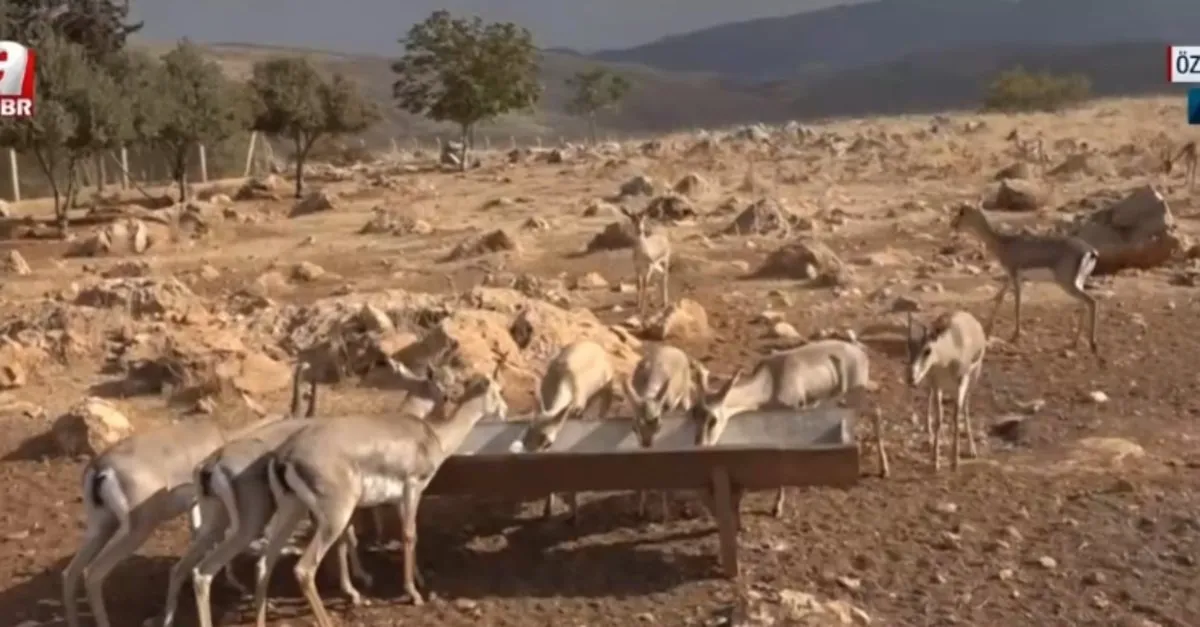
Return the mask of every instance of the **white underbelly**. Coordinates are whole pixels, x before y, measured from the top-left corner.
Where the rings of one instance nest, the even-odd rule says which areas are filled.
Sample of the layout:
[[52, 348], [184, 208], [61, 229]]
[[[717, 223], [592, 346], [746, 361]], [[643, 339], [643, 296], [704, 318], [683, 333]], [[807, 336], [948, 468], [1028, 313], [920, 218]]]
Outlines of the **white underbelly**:
[[406, 487], [405, 481], [397, 478], [383, 475], [374, 474], [362, 476], [362, 493], [360, 506], [367, 507], [400, 500], [404, 495]]
[[1056, 280], [1053, 270], [1048, 268], [1035, 268], [1037, 269], [1023, 270], [1021, 274], [1022, 279], [1029, 282], [1055, 282]]

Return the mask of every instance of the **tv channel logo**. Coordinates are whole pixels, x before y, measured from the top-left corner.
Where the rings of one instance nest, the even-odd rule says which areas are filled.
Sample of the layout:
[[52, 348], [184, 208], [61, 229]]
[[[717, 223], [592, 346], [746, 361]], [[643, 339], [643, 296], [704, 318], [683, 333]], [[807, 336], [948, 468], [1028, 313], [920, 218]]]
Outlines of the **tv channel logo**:
[[12, 41], [0, 41], [0, 117], [24, 118], [33, 116], [36, 59], [34, 51], [20, 43]]
[[1188, 124], [1193, 125], [1200, 125], [1200, 88], [1192, 88], [1188, 90], [1187, 107], [1187, 116]]

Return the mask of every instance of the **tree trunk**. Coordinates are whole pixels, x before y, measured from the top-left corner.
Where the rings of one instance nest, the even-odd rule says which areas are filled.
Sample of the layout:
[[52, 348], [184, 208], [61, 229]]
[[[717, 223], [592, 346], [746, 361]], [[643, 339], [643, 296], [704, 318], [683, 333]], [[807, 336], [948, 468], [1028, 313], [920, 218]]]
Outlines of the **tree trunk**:
[[65, 193], [65, 198], [61, 198], [61, 203], [56, 189], [55, 196], [56, 214], [60, 238], [67, 239], [69, 232], [69, 214], [76, 189], [77, 161], [73, 158], [68, 159], [67, 176], [67, 187]]
[[188, 163], [187, 154], [190, 146], [186, 144], [175, 148], [174, 160], [172, 171], [173, 179], [179, 189], [179, 204], [185, 204], [189, 199], [189, 193], [187, 181], [187, 167]]
[[465, 172], [468, 168], [469, 141], [472, 131], [473, 125], [469, 124], [463, 124], [461, 130], [461, 135], [460, 142], [461, 146], [460, 155], [460, 171]]

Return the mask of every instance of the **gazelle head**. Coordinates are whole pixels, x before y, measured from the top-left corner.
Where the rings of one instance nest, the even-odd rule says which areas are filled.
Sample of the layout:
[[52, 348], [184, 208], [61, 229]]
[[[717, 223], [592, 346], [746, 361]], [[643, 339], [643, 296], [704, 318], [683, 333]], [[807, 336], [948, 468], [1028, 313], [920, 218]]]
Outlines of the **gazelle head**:
[[661, 418], [665, 408], [668, 385], [661, 386], [657, 394], [641, 397], [634, 388], [630, 377], [624, 380], [624, 390], [633, 407], [633, 429], [641, 446], [645, 448], [650, 448], [661, 429]]
[[443, 405], [447, 400], [446, 386], [438, 378], [437, 373], [432, 365], [427, 364], [420, 375], [416, 373], [402, 362], [393, 358], [388, 358], [388, 364], [393, 373], [397, 375], [398, 386], [409, 394], [410, 398], [415, 397], [438, 406]]
[[910, 311], [908, 317], [907, 348], [907, 381], [909, 386], [914, 387], [920, 385], [932, 367], [941, 361], [941, 342], [949, 328], [950, 316], [940, 316], [930, 327], [918, 321], [914, 321]]
[[697, 429], [696, 446], [707, 446], [715, 444], [728, 423], [732, 413], [726, 402], [729, 393], [742, 377], [744, 369], [740, 368], [714, 393], [709, 393], [706, 385], [707, 371], [699, 372], [693, 371], [694, 382], [698, 389], [695, 402], [690, 413]]
[[631, 222], [634, 228], [635, 234], [639, 237], [643, 237], [649, 234], [649, 228], [647, 218], [645, 211], [634, 213], [624, 207], [620, 207], [621, 213], [627, 217]]

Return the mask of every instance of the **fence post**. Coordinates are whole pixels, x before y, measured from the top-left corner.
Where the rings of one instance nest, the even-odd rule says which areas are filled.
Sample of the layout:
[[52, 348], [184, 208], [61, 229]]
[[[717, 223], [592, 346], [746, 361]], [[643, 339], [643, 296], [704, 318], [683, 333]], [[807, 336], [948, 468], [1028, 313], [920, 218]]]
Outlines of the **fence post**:
[[121, 179], [121, 186], [122, 190], [128, 190], [130, 185], [129, 175], [128, 148], [122, 144], [120, 151]]
[[198, 145], [199, 155], [199, 161], [201, 180], [202, 183], [206, 183], [209, 181], [205, 145], [202, 143]]
[[253, 131], [249, 143], [245, 163], [243, 177], [249, 177], [251, 171], [252, 161], [257, 141], [258, 135], [258, 131]]
[[19, 170], [17, 158], [17, 154], [14, 148], [10, 148], [8, 152], [10, 168], [10, 179], [12, 191], [12, 200], [18, 203], [21, 199], [20, 191]]

